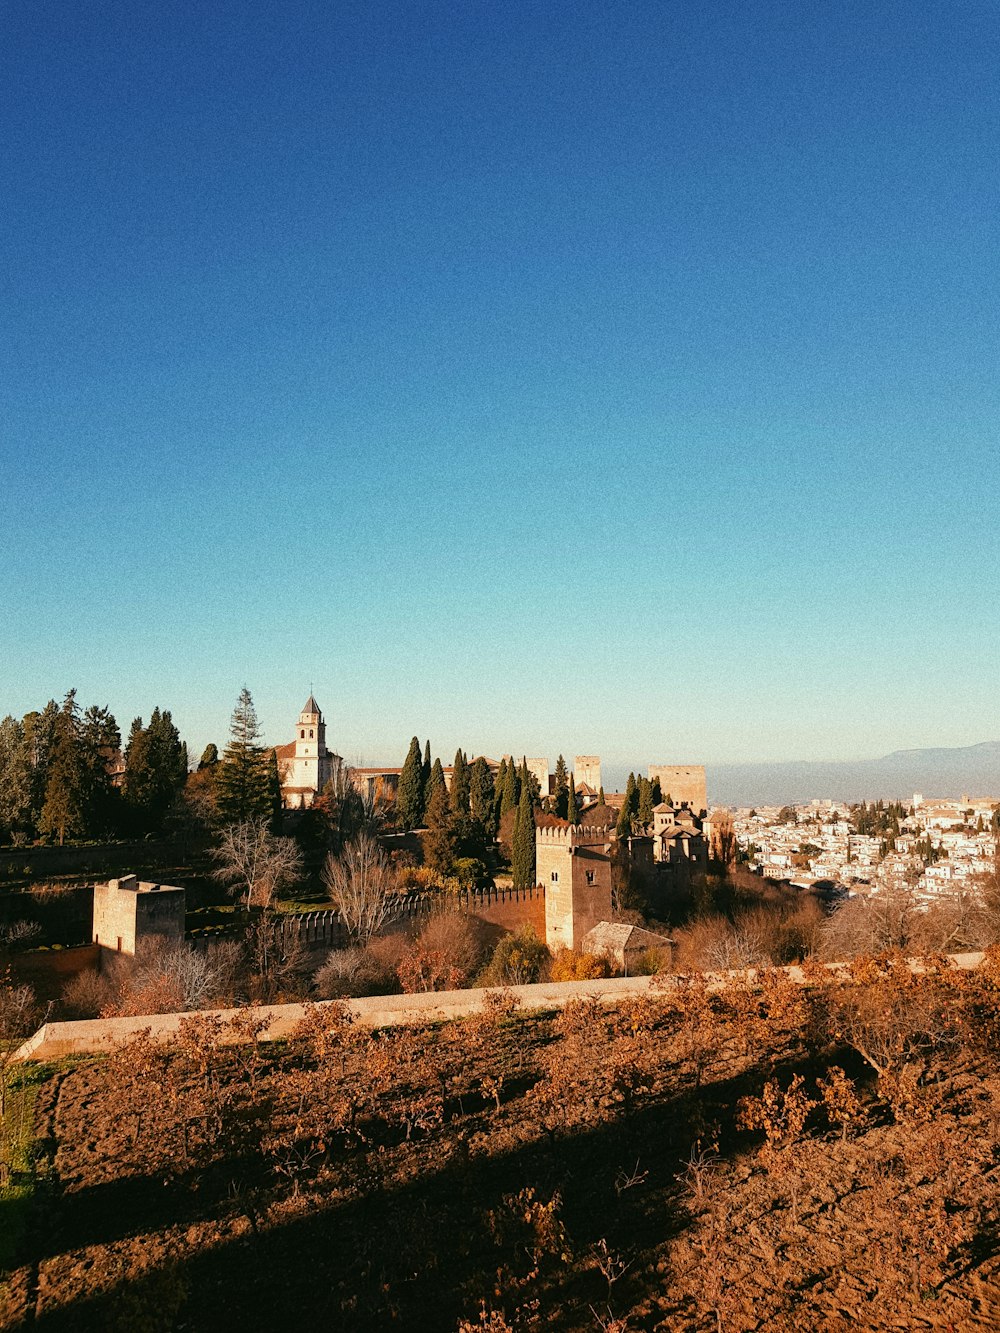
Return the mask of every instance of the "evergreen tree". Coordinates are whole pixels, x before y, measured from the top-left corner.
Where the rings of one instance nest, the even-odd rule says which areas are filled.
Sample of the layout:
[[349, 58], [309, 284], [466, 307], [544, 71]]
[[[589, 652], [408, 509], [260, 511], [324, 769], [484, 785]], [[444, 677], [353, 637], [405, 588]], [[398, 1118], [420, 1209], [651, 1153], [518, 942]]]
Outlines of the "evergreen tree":
[[599, 787], [598, 800], [598, 804], [604, 807], [605, 803], [605, 794], [604, 790], [603, 785]]
[[30, 796], [29, 825], [32, 832], [37, 830], [45, 800], [50, 766], [56, 741], [57, 730], [59, 725], [60, 709], [55, 700], [49, 700], [41, 712], [31, 711], [23, 717], [25, 751], [30, 773]]
[[469, 768], [463, 751], [459, 747], [455, 756], [450, 794], [450, 802], [453, 813], [459, 816], [470, 814], [470, 781]]
[[[432, 769], [426, 816], [427, 833], [421, 836], [425, 862], [440, 875], [446, 876], [451, 873], [454, 860], [456, 843], [453, 817], [440, 761], [436, 760]], [[439, 782], [434, 774], [440, 775]]]
[[627, 783], [624, 800], [620, 811], [616, 827], [616, 837], [623, 838], [629, 836], [632, 828], [632, 821], [638, 810], [638, 791], [634, 774], [630, 772]]
[[108, 708], [91, 705], [84, 713], [79, 729], [83, 783], [83, 821], [87, 835], [91, 837], [105, 836], [114, 831], [119, 819], [119, 794], [113, 783], [112, 772], [120, 751], [121, 737], [117, 722]]
[[429, 813], [431, 798], [439, 791], [443, 791], [447, 798], [447, 785], [444, 775], [442, 766], [439, 758], [435, 758], [431, 769], [426, 791], [426, 808]]
[[651, 797], [653, 808], [662, 803], [663, 799], [661, 785], [659, 777], [656, 777], [652, 783], [652, 790]]
[[646, 777], [640, 777], [638, 784], [638, 793], [637, 816], [639, 824], [644, 828], [651, 827], [653, 820], [653, 814], [652, 785]]
[[8, 715], [0, 723], [0, 839], [5, 841], [17, 836], [26, 838], [32, 828], [31, 798], [32, 794], [32, 772], [23, 723]]
[[430, 794], [428, 788], [432, 771], [431, 750], [429, 738], [425, 742], [424, 754], [421, 773], [423, 801], [425, 811]]
[[518, 804], [519, 793], [518, 788], [518, 780], [512, 757], [508, 762], [503, 772], [502, 785], [500, 789], [500, 820], [510, 810], [515, 808]]
[[276, 750], [272, 749], [268, 752], [267, 765], [268, 790], [270, 802], [270, 822], [271, 832], [276, 835], [280, 835], [283, 827], [283, 803], [281, 779], [278, 764]]
[[567, 819], [568, 799], [568, 779], [567, 766], [564, 758], [560, 753], [556, 763], [554, 778], [553, 801], [553, 811], [558, 818]]
[[249, 688], [243, 686], [231, 719], [230, 737], [217, 780], [217, 806], [221, 823], [226, 826], [256, 818], [268, 819], [272, 813], [265, 752], [260, 742], [261, 733]]
[[80, 835], [83, 831], [85, 774], [80, 738], [80, 719], [75, 690], [70, 690], [65, 697], [57, 722], [42, 811], [38, 830], [44, 835], [58, 836], [59, 845], [63, 845], [66, 835]]
[[496, 836], [496, 816], [497, 810], [493, 775], [484, 757], [479, 755], [472, 765], [470, 777], [470, 806], [472, 818], [478, 822], [482, 828], [486, 839], [491, 840]]
[[514, 889], [532, 888], [535, 883], [535, 820], [530, 785], [522, 774], [521, 792], [518, 804], [512, 840], [512, 875]]
[[409, 830], [420, 826], [424, 815], [424, 784], [421, 757], [421, 750], [418, 737], [414, 736], [411, 740], [410, 745], [400, 776], [397, 800], [399, 818], [403, 828]]
[[567, 813], [566, 817], [569, 823], [575, 825], [579, 823], [579, 817], [576, 798], [574, 777], [571, 772], [568, 781], [567, 806]]

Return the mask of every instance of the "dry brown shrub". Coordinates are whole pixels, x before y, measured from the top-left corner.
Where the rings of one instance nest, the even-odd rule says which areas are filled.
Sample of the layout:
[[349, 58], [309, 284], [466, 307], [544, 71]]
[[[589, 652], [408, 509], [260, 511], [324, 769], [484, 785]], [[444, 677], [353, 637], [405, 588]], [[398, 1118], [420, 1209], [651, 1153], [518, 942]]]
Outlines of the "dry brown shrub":
[[550, 967], [550, 981], [559, 982], [605, 978], [611, 975], [611, 969], [606, 958], [567, 948], [562, 948], [556, 952]]

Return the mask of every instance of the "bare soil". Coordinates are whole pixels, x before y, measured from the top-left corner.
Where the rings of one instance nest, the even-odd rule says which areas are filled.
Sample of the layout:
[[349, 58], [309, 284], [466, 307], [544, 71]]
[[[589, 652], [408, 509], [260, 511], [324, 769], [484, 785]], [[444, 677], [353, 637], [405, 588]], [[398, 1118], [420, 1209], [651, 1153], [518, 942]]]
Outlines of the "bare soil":
[[[40, 1187], [27, 1245], [4, 1285], [3, 1325], [79, 1330], [255, 1329], [558, 1330], [992, 1330], [1000, 1326], [1000, 1081], [996, 1057], [997, 988], [991, 982], [940, 983], [938, 1012], [967, 1014], [906, 1047], [891, 1087], [839, 1032], [822, 997], [657, 998], [607, 1011], [583, 1003], [560, 1016], [493, 1015], [425, 1029], [369, 1034], [320, 1023], [285, 1047], [226, 1048], [198, 1025], [168, 1054], [137, 1041], [117, 1055], [55, 1069], [38, 1092], [35, 1114]], [[847, 1128], [826, 1114], [818, 1082], [842, 1067], [861, 1101]], [[739, 1100], [765, 1098], [775, 1088], [773, 1134], [745, 1128]], [[796, 1074], [809, 1101], [801, 1128], [789, 1128], [787, 1093]]]

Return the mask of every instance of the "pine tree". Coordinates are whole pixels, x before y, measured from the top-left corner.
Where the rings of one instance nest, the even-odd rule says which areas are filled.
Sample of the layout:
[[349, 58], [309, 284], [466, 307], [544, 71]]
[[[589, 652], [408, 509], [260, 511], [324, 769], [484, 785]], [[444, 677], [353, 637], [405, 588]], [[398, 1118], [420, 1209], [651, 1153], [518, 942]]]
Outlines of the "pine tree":
[[271, 798], [269, 789], [265, 751], [260, 743], [261, 733], [249, 688], [243, 686], [232, 716], [229, 740], [217, 780], [217, 805], [221, 823], [226, 826], [256, 818], [269, 819], [271, 812]]
[[0, 723], [0, 835], [4, 840], [16, 834], [27, 835], [31, 827], [31, 767], [26, 742], [24, 724], [8, 714]]
[[424, 785], [422, 769], [420, 741], [415, 735], [411, 740], [409, 749], [400, 775], [397, 799], [399, 818], [403, 828], [409, 830], [420, 826], [424, 815]]
[[579, 816], [576, 797], [574, 777], [571, 772], [568, 781], [567, 806], [567, 813], [566, 817], [569, 823], [575, 825], [579, 823]]
[[533, 887], [535, 883], [535, 828], [534, 809], [531, 798], [531, 789], [525, 774], [522, 775], [521, 792], [518, 804], [512, 840], [512, 876], [514, 889], [521, 889]]
[[108, 708], [92, 705], [84, 713], [79, 730], [82, 763], [84, 776], [83, 807], [83, 821], [87, 835], [93, 837], [105, 836], [114, 831], [120, 817], [118, 792], [112, 780], [112, 769], [120, 753], [121, 735], [116, 721]]
[[637, 816], [639, 824], [644, 828], [648, 828], [653, 823], [653, 814], [652, 785], [646, 777], [640, 777], [638, 784], [638, 795]]
[[554, 776], [553, 803], [553, 811], [558, 818], [567, 819], [568, 799], [568, 778], [567, 767], [564, 757], [560, 754], [557, 759]]
[[59, 714], [39, 825], [39, 831], [44, 835], [58, 836], [59, 846], [63, 845], [66, 835], [80, 834], [83, 830], [85, 773], [80, 737], [80, 719], [75, 690], [69, 690]]
[[459, 816], [470, 814], [470, 779], [468, 765], [463, 751], [459, 747], [455, 756], [450, 794], [450, 802], [453, 813]]

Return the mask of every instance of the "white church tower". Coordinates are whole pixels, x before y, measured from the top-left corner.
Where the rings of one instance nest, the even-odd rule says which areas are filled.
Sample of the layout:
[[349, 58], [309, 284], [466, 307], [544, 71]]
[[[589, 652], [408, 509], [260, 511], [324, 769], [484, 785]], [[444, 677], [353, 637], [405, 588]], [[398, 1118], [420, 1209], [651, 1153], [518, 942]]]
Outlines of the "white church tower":
[[328, 750], [325, 737], [325, 725], [321, 710], [311, 694], [300, 712], [293, 745], [280, 747], [279, 760], [285, 774], [282, 786], [285, 805], [290, 808], [302, 808], [310, 806], [315, 798], [338, 772], [342, 761]]

